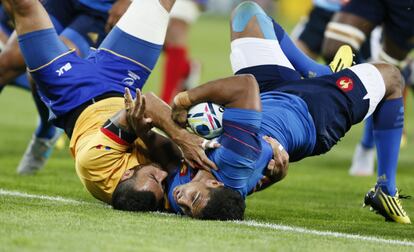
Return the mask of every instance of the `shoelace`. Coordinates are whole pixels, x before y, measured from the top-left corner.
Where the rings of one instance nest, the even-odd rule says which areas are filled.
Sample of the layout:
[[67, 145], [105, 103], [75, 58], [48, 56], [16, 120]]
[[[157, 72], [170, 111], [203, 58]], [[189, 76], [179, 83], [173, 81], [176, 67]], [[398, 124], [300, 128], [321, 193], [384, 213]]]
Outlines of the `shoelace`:
[[403, 195], [399, 193], [403, 191], [401, 190], [399, 190], [398, 193], [398, 198], [401, 199], [410, 199], [413, 197], [410, 195]]

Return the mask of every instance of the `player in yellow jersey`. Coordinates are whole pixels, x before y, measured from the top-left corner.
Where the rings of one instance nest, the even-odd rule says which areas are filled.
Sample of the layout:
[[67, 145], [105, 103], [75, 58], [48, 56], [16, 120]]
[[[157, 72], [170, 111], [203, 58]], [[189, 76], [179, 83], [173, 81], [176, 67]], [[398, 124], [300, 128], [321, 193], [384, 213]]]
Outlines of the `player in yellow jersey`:
[[[174, 0], [135, 0], [126, 12], [99, 47], [85, 58], [81, 58], [61, 42], [45, 10], [38, 0], [2, 0], [3, 5], [14, 20], [20, 47], [29, 71], [37, 86], [40, 96], [51, 112], [50, 118], [56, 126], [63, 128], [71, 140], [70, 147], [76, 163], [76, 171], [81, 181], [90, 193], [96, 198], [107, 203], [111, 203], [117, 208], [128, 210], [156, 210], [161, 203], [164, 195], [162, 183], [167, 174], [154, 164], [150, 164], [150, 158], [162, 165], [169, 156], [181, 155], [177, 148], [170, 145], [167, 139], [148, 131], [152, 121], [143, 117], [141, 121], [128, 122], [125, 115], [123, 95], [125, 88], [131, 88], [133, 93], [144, 85], [159, 56], [164, 41], [169, 19], [169, 12], [174, 4]], [[200, 167], [204, 165], [202, 156], [193, 163]], [[201, 144], [202, 139], [192, 135], [194, 144]], [[129, 199], [125, 206], [125, 198]], [[161, 155], [164, 151], [168, 155]]]

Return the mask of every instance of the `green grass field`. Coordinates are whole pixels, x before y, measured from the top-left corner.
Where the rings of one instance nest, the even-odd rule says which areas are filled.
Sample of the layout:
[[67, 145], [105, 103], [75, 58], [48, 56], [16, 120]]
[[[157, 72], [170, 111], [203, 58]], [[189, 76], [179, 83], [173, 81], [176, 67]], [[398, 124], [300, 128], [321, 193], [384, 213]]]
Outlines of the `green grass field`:
[[[73, 162], [68, 149], [55, 151], [44, 170], [35, 176], [23, 177], [16, 175], [16, 167], [36, 125], [36, 113], [29, 93], [13, 88], [6, 88], [0, 97], [0, 251], [414, 251], [414, 226], [384, 222], [383, 218], [361, 208], [363, 196], [375, 182], [375, 177], [357, 178], [348, 176], [348, 170], [354, 147], [361, 133], [361, 126], [356, 127], [327, 155], [311, 158], [296, 164], [291, 164], [289, 174], [285, 180], [269, 189], [249, 197], [247, 202], [246, 221], [237, 223], [229, 222], [198, 221], [177, 216], [154, 213], [141, 214], [115, 211], [91, 197], [82, 186], [76, 175]], [[204, 66], [203, 80], [230, 75], [228, 20], [202, 18], [192, 30], [191, 45], [193, 56], [201, 60]], [[414, 194], [414, 113], [411, 98], [406, 110], [410, 145], [401, 152], [397, 182], [403, 193]], [[160, 63], [144, 90], [158, 91]], [[405, 209], [414, 217], [414, 200], [403, 201]]]

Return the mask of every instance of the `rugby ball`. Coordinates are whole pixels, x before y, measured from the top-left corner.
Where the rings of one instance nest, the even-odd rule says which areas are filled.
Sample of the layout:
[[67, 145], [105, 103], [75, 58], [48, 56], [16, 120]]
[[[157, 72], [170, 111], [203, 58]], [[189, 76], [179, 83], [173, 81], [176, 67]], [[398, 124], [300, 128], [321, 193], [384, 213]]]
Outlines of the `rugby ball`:
[[211, 139], [217, 137], [222, 134], [223, 130], [223, 126], [222, 121], [224, 111], [224, 107], [210, 102], [203, 102], [205, 103], [200, 103], [192, 107], [188, 110], [187, 119], [188, 124], [193, 132], [202, 137], [207, 139]]

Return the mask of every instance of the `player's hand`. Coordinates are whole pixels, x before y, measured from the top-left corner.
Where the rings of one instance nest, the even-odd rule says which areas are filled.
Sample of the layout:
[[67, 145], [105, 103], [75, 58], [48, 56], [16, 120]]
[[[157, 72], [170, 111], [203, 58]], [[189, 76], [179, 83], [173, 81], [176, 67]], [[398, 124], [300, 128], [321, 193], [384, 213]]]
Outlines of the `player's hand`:
[[174, 104], [172, 106], [172, 115], [171, 113], [172, 118], [180, 127], [185, 128], [187, 124], [187, 117], [188, 111], [186, 108], [180, 107]]
[[189, 132], [183, 131], [182, 135], [176, 138], [176, 142], [182, 150], [185, 161], [189, 164], [194, 168], [199, 169], [203, 169], [209, 171], [212, 169], [218, 170], [217, 166], [206, 156], [205, 151], [207, 149], [217, 148], [220, 147], [220, 144], [212, 140], [207, 140]]
[[264, 135], [263, 139], [271, 145], [273, 152], [273, 159], [270, 160], [264, 175], [274, 183], [281, 180], [282, 179], [286, 176], [289, 162], [289, 157], [288, 153], [284, 150], [283, 146], [276, 140], [270, 137]]
[[122, 16], [125, 13], [132, 1], [130, 0], [117, 0], [113, 5], [111, 9], [108, 14], [110, 14], [109, 15], [105, 28], [106, 32], [109, 33], [110, 31], [116, 24]]
[[145, 101], [145, 97], [143, 97], [140, 90], [136, 89], [137, 98], [134, 101], [128, 88], [125, 88], [124, 100], [125, 104], [126, 116], [129, 127], [132, 128], [137, 136], [142, 136], [148, 132], [152, 127], [152, 118], [146, 118], [144, 115], [146, 103]]

